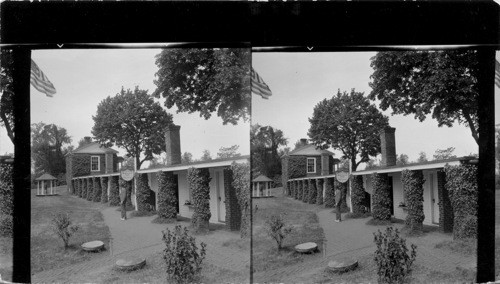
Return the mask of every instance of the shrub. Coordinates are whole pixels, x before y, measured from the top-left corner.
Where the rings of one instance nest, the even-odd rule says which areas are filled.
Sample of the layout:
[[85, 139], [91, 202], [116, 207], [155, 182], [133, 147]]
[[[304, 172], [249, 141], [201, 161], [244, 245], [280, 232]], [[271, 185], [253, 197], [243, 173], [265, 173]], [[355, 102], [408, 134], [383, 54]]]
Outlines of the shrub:
[[416, 257], [416, 246], [412, 243], [410, 255], [406, 243], [406, 239], [399, 237], [399, 231], [391, 227], [388, 226], [384, 234], [379, 230], [374, 235], [374, 241], [377, 247], [374, 259], [376, 263], [377, 267], [378, 283], [403, 283], [412, 271], [412, 265]]
[[107, 203], [108, 201], [108, 177], [102, 177], [100, 178], [101, 188], [101, 202], [103, 203]]
[[170, 231], [167, 227], [166, 231], [162, 231], [163, 235], [162, 239], [167, 247], [163, 251], [163, 258], [166, 264], [166, 271], [170, 279], [178, 283], [189, 283], [198, 282], [197, 279], [202, 268], [201, 266], [206, 254], [206, 243], [200, 243], [201, 248], [198, 248], [195, 237], [189, 235], [187, 228], [176, 225], [173, 231]]
[[390, 191], [388, 175], [386, 174], [382, 174], [374, 173], [372, 176], [373, 200], [373, 206], [372, 215], [374, 219], [379, 220], [390, 220], [391, 216], [390, 207], [391, 209]]
[[13, 192], [13, 169], [12, 165], [6, 164], [0, 164], [0, 216], [4, 215], [11, 216], [13, 208], [13, 197], [14, 199]]
[[425, 181], [423, 175], [422, 171], [417, 171], [403, 170], [401, 179], [402, 181], [405, 198], [405, 204], [407, 208], [407, 214], [405, 224], [410, 233], [411, 234], [415, 232], [421, 232], [423, 229], [423, 225], [422, 223], [425, 218], [423, 207], [423, 185]]
[[194, 214], [193, 212], [191, 223], [197, 233], [204, 232], [208, 232], [209, 228], [209, 220], [211, 216], [209, 201], [210, 199], [210, 188], [209, 184], [211, 179], [208, 169], [203, 169], [189, 168], [187, 176], [188, 184], [191, 190], [193, 196]]
[[12, 237], [13, 235], [13, 217], [10, 215], [4, 214], [0, 214], [0, 237]]
[[177, 200], [176, 196], [177, 186], [177, 181], [175, 175], [171, 172], [158, 172], [158, 217], [166, 219], [172, 221], [176, 219], [177, 213]]
[[307, 202], [310, 204], [314, 204], [316, 203], [317, 191], [316, 184], [315, 180], [311, 179], [308, 182], [308, 189], [309, 193]]
[[230, 168], [232, 172], [232, 184], [236, 192], [236, 196], [238, 201], [241, 212], [240, 235], [243, 238], [250, 236], [251, 222], [251, 215], [250, 204], [251, 200], [249, 188], [250, 188], [250, 167], [249, 163], [240, 164], [233, 162]]
[[332, 179], [330, 178], [325, 178], [324, 182], [325, 184], [325, 197], [324, 204], [326, 208], [333, 208], [335, 205], [335, 201], [334, 188], [332, 185]]
[[363, 180], [362, 176], [351, 176], [351, 180], [352, 186], [351, 191], [352, 197], [351, 195], [351, 200], [353, 212], [351, 213], [362, 215], [368, 211], [366, 207], [365, 206], [365, 192], [363, 186]]
[[316, 182], [317, 191], [316, 198], [316, 204], [318, 205], [322, 205], [323, 203], [323, 179], [317, 179]]
[[284, 216], [280, 214], [281, 215], [272, 215], [266, 219], [264, 226], [266, 232], [271, 238], [275, 240], [277, 244], [278, 250], [281, 250], [283, 242], [287, 235], [288, 235], [292, 232], [293, 228], [291, 225], [286, 224]]
[[110, 190], [109, 199], [110, 206], [118, 206], [120, 203], [119, 190], [118, 185], [118, 181], [119, 177], [117, 176], [111, 176], [110, 186]]
[[71, 220], [68, 214], [62, 213], [57, 213], [52, 219], [52, 229], [56, 235], [60, 237], [63, 241], [64, 243], [64, 247], [65, 251], [68, 247], [69, 245], [69, 241], [70, 237], [80, 228], [76, 225], [73, 225]]
[[453, 226], [453, 239], [475, 238], [477, 233], [477, 194], [478, 190], [477, 181], [477, 166], [473, 165], [447, 166], [444, 169], [446, 176], [446, 182], [445, 187], [448, 192], [453, 210], [454, 219]]
[[100, 178], [93, 178], [93, 185], [94, 189], [93, 194], [93, 202], [100, 202], [101, 200], [102, 191], [101, 186]]
[[151, 208], [148, 205], [148, 201], [150, 197], [150, 188], [148, 184], [148, 181], [147, 174], [139, 174], [137, 177], [137, 189], [136, 194], [137, 206], [137, 210], [140, 212], [146, 211], [150, 211]]

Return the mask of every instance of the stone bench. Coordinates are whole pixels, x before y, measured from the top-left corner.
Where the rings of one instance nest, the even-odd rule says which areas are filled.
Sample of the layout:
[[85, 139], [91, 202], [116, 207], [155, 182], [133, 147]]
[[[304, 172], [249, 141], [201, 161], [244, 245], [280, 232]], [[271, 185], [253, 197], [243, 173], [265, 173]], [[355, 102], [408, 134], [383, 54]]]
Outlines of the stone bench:
[[146, 263], [146, 259], [141, 257], [129, 257], [124, 259], [120, 259], [116, 261], [116, 267], [120, 270], [126, 271], [130, 271], [140, 269], [144, 267]]
[[96, 252], [101, 251], [104, 247], [104, 243], [101, 241], [90, 241], [92, 242], [87, 242], [81, 245], [82, 249], [89, 252]]
[[316, 243], [312, 242], [306, 242], [308, 243], [303, 243], [295, 246], [295, 251], [299, 253], [313, 253], [318, 251], [318, 247]]

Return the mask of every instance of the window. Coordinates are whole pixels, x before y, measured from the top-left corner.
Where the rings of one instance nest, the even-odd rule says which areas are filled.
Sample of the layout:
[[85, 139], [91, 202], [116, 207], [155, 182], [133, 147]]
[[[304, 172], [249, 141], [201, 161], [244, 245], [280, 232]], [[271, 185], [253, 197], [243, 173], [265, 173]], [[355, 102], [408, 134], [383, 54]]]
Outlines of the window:
[[307, 173], [316, 173], [316, 158], [307, 158]]
[[100, 157], [98, 156], [91, 156], [91, 171], [100, 171]]

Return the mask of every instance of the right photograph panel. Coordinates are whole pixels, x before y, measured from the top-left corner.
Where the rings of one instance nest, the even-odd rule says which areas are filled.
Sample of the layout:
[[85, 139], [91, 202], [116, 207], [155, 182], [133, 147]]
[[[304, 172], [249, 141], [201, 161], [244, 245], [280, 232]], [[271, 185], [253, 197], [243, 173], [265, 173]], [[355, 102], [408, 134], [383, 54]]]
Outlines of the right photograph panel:
[[435, 282], [474, 282], [476, 278], [478, 125], [478, 59], [476, 50], [411, 50], [372, 52], [315, 52], [313, 47], [310, 52], [253, 52], [251, 149], [252, 169], [252, 261], [254, 282], [315, 283]]

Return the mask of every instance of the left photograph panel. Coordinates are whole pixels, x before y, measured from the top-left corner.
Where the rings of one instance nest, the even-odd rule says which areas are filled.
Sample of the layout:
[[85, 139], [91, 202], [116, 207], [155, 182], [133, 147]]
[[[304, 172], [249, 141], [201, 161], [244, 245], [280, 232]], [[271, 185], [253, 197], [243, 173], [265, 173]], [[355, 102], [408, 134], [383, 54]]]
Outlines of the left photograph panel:
[[[79, 49], [33, 50], [31, 54], [31, 85], [30, 89], [31, 135], [31, 282], [70, 282], [163, 283], [167, 282], [248, 283], [250, 278], [249, 200], [250, 158], [250, 91], [251, 59], [250, 48], [193, 48], [121, 49]], [[9, 255], [12, 245], [2, 239], [2, 250], [1, 269], [2, 279], [9, 280]], [[1, 133], [2, 157], [13, 157], [14, 147], [9, 148], [9, 137], [4, 122]], [[9, 166], [2, 162], [2, 179]]]

